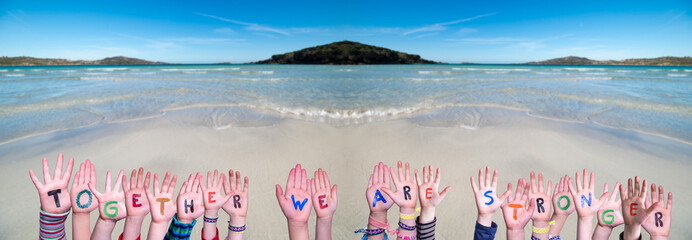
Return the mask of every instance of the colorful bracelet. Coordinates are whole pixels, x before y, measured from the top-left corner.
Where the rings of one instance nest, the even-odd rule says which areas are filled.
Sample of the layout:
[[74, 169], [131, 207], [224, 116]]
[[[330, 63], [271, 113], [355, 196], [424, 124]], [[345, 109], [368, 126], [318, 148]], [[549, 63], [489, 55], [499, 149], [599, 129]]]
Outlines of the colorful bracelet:
[[416, 208], [415, 213], [416, 211], [416, 213], [408, 214], [400, 213], [400, 218], [406, 220], [411, 220], [415, 219], [416, 216], [415, 215], [417, 212], [420, 212], [420, 208]]
[[362, 228], [364, 229], [360, 229], [354, 232], [357, 234], [358, 233], [363, 233], [367, 236], [373, 236], [378, 235], [384, 233], [385, 230], [382, 228], [372, 229]]
[[540, 239], [532, 235], [531, 236], [531, 240], [540, 240]]
[[239, 233], [243, 233], [246, 229], [246, 225], [244, 225], [240, 227], [238, 227], [230, 225], [230, 220], [229, 223], [228, 227], [229, 231]]
[[216, 223], [218, 219], [218, 217], [214, 218], [209, 218], [205, 216], [204, 217], [204, 222], [211, 223]]
[[[369, 240], [367, 235], [365, 233], [361, 239], [362, 240]], [[388, 240], [388, 236], [385, 232], [384, 234], [384, 236], [383, 240]]]
[[415, 225], [413, 226], [407, 225], [403, 223], [400, 220], [398, 224], [400, 229], [403, 229], [409, 231], [414, 231], [416, 230], [416, 226]]
[[550, 223], [549, 221], [549, 226], [546, 228], [539, 228], [533, 227], [532, 229], [533, 233], [540, 234], [545, 234], [549, 232], [550, 228], [550, 226], [555, 224], [556, 223], [555, 221], [551, 221]]
[[70, 212], [69, 210], [64, 213], [57, 213], [59, 214], [45, 212], [41, 208], [40, 211], [39, 223], [40, 223], [39, 239], [64, 239], [66, 235], [65, 234], [65, 221]]
[[397, 231], [397, 237], [398, 237], [404, 240], [416, 240], [416, 236], [415, 235], [411, 236], [404, 236], [400, 234], [398, 230]]
[[561, 239], [559, 235], [555, 236], [550, 236], [549, 240], [560, 240]]

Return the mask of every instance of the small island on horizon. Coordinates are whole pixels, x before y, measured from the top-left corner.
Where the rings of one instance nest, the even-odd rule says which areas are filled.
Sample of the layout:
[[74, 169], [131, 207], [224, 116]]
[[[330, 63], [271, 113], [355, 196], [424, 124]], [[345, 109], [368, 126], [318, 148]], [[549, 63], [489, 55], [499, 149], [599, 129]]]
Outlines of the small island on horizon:
[[[420, 55], [401, 52], [386, 48], [345, 40], [323, 45], [316, 46], [282, 54], [277, 54], [268, 59], [244, 64], [303, 64], [326, 65], [411, 64], [447, 64], [421, 58]], [[594, 60], [583, 57], [573, 56], [568, 56], [548, 60], [508, 64], [512, 65], [608, 65], [631, 66], [692, 66], [692, 56], [679, 57], [667, 56], [655, 58], [635, 58], [620, 60]], [[37, 58], [25, 56], [15, 57], [2, 56], [0, 60], [0, 66], [61, 66], [84, 65], [169, 65], [178, 64], [156, 61], [152, 61], [122, 56], [110, 57], [98, 60], [71, 60], [60, 58]], [[477, 65], [486, 63], [461, 62], [457, 64]], [[234, 64], [229, 62], [211, 64]]]

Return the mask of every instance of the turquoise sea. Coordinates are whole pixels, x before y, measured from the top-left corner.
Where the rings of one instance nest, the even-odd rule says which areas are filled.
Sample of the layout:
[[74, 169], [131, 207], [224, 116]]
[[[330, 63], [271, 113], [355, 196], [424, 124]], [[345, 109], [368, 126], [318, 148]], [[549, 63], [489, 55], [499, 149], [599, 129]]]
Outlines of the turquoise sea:
[[574, 66], [476, 65], [376, 65], [354, 66], [276, 65], [167, 65], [163, 66], [81, 66], [47, 67], [0, 67], [0, 144], [30, 136], [60, 130], [161, 116], [173, 111], [201, 109], [192, 116], [198, 119], [192, 122], [212, 128], [247, 127], [272, 125], [287, 118], [319, 122], [340, 126], [398, 119], [407, 119], [423, 126], [444, 127], [483, 128], [488, 120], [483, 109], [498, 108], [522, 111], [530, 116], [597, 125], [643, 132], [692, 143], [692, 67]]

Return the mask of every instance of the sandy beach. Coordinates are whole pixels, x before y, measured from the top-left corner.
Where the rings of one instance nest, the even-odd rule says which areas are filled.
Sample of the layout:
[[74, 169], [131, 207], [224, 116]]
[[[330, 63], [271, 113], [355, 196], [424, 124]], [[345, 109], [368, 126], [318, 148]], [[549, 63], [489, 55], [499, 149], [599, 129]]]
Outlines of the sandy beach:
[[[692, 231], [687, 226], [692, 219], [692, 192], [686, 176], [692, 171], [692, 146], [657, 136], [584, 124], [529, 117], [525, 112], [493, 109], [478, 109], [500, 119], [480, 129], [457, 127], [426, 127], [404, 119], [338, 127], [327, 124], [287, 119], [265, 126], [216, 129], [189, 123], [191, 110], [172, 111], [161, 117], [117, 123], [103, 124], [72, 130], [54, 132], [0, 145], [2, 194], [0, 204], [3, 214], [0, 235], [7, 239], [37, 238], [38, 232], [38, 197], [28, 175], [28, 170], [41, 171], [40, 159], [47, 156], [52, 167], [59, 152], [75, 159], [76, 165], [88, 158], [95, 163], [98, 174], [98, 187], [102, 190], [106, 171], [130, 170], [139, 167], [161, 174], [168, 170], [184, 179], [191, 172], [218, 169], [226, 173], [228, 169], [237, 170], [250, 178], [250, 197], [246, 239], [287, 239], [286, 221], [278, 205], [274, 192], [274, 184], [285, 184], [289, 169], [299, 162], [310, 174], [320, 167], [328, 172], [332, 183], [339, 185], [339, 202], [334, 221], [333, 239], [359, 239], [353, 232], [367, 223], [368, 210], [364, 196], [368, 177], [374, 165], [381, 161], [390, 165], [399, 161], [410, 162], [417, 170], [428, 164], [442, 168], [442, 186], [452, 185], [452, 191], [437, 209], [437, 235], [439, 239], [467, 239], [472, 236], [476, 212], [468, 177], [477, 175], [478, 169], [487, 165], [500, 171], [499, 190], [504, 191], [508, 182], [515, 184], [518, 178], [528, 178], [530, 171], [542, 172], [547, 178], [556, 181], [563, 174], [574, 176], [575, 171], [586, 168], [596, 173], [596, 195], [600, 194], [604, 183], [626, 182], [628, 177], [639, 175], [675, 194], [671, 239], [687, 239], [692, 237]], [[567, 221], [562, 234], [563, 239], [575, 239], [576, 213]], [[500, 226], [496, 239], [505, 239], [502, 217], [499, 210], [494, 219]], [[224, 224], [229, 216], [220, 212], [220, 233], [225, 234]], [[199, 239], [202, 224], [197, 223], [191, 239]], [[399, 209], [395, 206], [389, 211], [390, 221], [395, 221]], [[122, 230], [124, 221], [120, 221], [113, 234], [114, 239]], [[310, 222], [310, 233], [314, 234], [314, 212]], [[91, 216], [92, 227], [98, 217], [96, 210]], [[621, 226], [614, 230], [613, 239], [623, 230]], [[143, 229], [148, 229], [148, 216]]]

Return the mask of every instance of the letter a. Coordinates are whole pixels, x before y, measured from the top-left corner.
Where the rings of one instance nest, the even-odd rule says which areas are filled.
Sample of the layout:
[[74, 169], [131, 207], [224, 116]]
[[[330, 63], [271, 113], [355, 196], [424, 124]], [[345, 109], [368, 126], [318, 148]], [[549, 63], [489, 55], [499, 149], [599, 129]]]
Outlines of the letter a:
[[384, 202], [382, 203], [387, 203], [386, 199], [383, 196], [379, 190], [380, 189], [377, 189], [375, 194], [373, 202], [373, 207], [375, 207], [377, 202], [380, 201]]
[[294, 195], [291, 196], [291, 197], [295, 210], [299, 210], [302, 211], [303, 207], [304, 207], [308, 200], [307, 198], [302, 201], [303, 202], [296, 201]]

